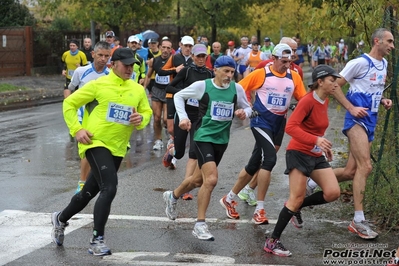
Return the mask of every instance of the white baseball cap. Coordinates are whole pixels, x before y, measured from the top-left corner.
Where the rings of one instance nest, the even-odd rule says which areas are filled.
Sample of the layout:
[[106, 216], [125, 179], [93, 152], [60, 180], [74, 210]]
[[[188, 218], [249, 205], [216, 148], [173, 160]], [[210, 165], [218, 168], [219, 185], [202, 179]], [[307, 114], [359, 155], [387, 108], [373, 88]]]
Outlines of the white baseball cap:
[[135, 35], [133, 35], [129, 37], [128, 40], [129, 43], [132, 42], [140, 43], [140, 39]]
[[188, 44], [190, 45], [194, 45], [194, 39], [190, 36], [184, 36], [183, 38], [182, 36], [181, 43], [184, 45]]
[[[278, 43], [274, 48], [272, 54], [273, 55], [280, 58], [286, 58], [291, 59], [291, 55], [293, 54], [292, 50], [290, 46], [286, 44]], [[289, 53], [283, 54], [284, 51], [289, 51]]]

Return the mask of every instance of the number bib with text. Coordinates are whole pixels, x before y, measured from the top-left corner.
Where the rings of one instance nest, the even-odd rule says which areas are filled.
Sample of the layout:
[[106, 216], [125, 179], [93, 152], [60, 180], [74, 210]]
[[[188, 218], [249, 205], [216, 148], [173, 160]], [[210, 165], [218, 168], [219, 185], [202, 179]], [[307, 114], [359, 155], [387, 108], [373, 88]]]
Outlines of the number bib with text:
[[199, 107], [199, 103], [197, 99], [196, 99], [191, 98], [187, 99], [187, 105], [193, 106], [195, 107]]
[[212, 120], [223, 121], [229, 121], [233, 119], [234, 105], [234, 103], [226, 103], [214, 101], [211, 104], [211, 118]]
[[131, 78], [132, 80], [136, 81], [136, 79], [137, 73], [135, 72], [133, 72]]
[[159, 76], [157, 73], [155, 77], [155, 82], [162, 85], [166, 85], [170, 83], [170, 76]]
[[286, 105], [286, 101], [287, 99], [284, 95], [280, 95], [272, 94], [274, 95], [269, 95], [267, 99], [267, 103], [270, 105], [281, 107]]
[[376, 95], [372, 95], [372, 105], [371, 112], [373, 112], [377, 113], [378, 111], [379, 106], [382, 98], [382, 95], [374, 94]]
[[130, 125], [129, 118], [133, 111], [131, 110], [134, 109], [130, 106], [118, 104], [110, 102], [108, 106], [106, 121], [127, 125]]

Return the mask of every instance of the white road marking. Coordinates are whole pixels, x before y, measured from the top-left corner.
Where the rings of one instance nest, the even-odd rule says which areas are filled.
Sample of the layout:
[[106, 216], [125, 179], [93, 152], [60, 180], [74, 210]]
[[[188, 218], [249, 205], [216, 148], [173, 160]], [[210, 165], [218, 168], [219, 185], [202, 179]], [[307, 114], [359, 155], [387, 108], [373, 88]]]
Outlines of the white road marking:
[[[51, 236], [51, 213], [39, 213], [16, 210], [5, 210], [0, 213], [0, 265], [6, 264], [47, 245], [52, 243]], [[152, 222], [187, 223], [195, 223], [195, 218], [180, 218], [172, 221], [165, 217], [138, 216], [124, 215], [110, 215], [108, 219], [121, 220], [143, 221]], [[66, 231], [66, 235], [92, 222], [92, 214], [77, 214], [72, 218]], [[207, 218], [207, 223], [231, 223], [252, 224], [251, 220], [245, 219], [239, 220]], [[269, 220], [269, 224], [275, 224], [277, 220]], [[172, 265], [179, 265], [177, 264], [169, 264]], [[222, 262], [220, 265], [224, 265]], [[224, 262], [228, 264], [229, 262]]]
[[[51, 213], [38, 213], [15, 210], [5, 210], [0, 213], [0, 265], [3, 265], [19, 258], [33, 251], [52, 243], [51, 236]], [[67, 234], [75, 230], [92, 222], [92, 218], [76, 215], [76, 219], [68, 227]]]
[[[145, 257], [155, 257], [164, 258], [171, 255], [170, 253], [166, 252], [123, 252], [119, 253], [113, 253], [112, 256], [107, 256], [99, 263], [103, 263], [107, 264], [111, 262], [114, 263], [126, 265], [136, 265], [169, 266], [181, 266], [189, 264], [191, 266], [212, 266], [216, 265], [221, 266], [276, 266], [278, 265], [266, 264], [235, 264], [235, 259], [228, 257], [211, 255], [203, 254], [190, 254], [178, 253], [174, 255], [171, 259], [178, 260], [174, 262], [172, 261], [160, 261], [160, 259], [154, 260], [145, 260]], [[194, 260], [199, 262], [192, 262], [188, 263], [187, 260]], [[290, 266], [289, 264], [284, 266]]]

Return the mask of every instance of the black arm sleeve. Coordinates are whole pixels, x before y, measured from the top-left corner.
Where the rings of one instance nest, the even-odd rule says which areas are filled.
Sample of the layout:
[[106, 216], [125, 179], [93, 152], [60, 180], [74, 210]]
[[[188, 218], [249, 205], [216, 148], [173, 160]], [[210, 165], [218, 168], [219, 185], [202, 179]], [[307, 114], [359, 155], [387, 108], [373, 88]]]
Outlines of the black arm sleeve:
[[[174, 94], [181, 90], [182, 89], [176, 88], [177, 85], [185, 80], [187, 76], [187, 74], [189, 67], [184, 67], [176, 76], [172, 81], [166, 88], [166, 92]], [[182, 87], [180, 86], [179, 86], [180, 88]]]

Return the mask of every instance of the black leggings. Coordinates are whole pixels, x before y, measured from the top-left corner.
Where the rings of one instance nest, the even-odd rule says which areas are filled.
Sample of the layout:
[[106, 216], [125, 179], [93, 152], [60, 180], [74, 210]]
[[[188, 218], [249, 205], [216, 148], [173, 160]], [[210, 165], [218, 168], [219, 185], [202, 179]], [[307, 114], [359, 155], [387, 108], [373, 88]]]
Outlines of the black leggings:
[[250, 159], [248, 163], [245, 167], [247, 173], [252, 176], [261, 168], [268, 171], [272, 171], [275, 165], [277, 160], [277, 156], [276, 151], [274, 144], [274, 138], [273, 134], [271, 130], [265, 128], [251, 127], [252, 132], [255, 138], [255, 145]]
[[191, 121], [192, 123], [192, 127], [190, 131], [189, 132], [186, 130], [182, 130], [179, 126], [179, 118], [176, 112], [174, 119], [174, 138], [175, 156], [173, 156], [177, 159], [180, 159], [185, 155], [187, 136], [189, 135], [190, 146], [189, 151], [189, 158], [192, 159], [197, 159], [197, 156], [195, 152], [195, 145], [193, 140], [196, 123], [198, 119], [198, 115], [197, 114], [195, 115], [188, 113], [188, 117]]
[[60, 213], [59, 220], [62, 222], [66, 222], [74, 215], [84, 209], [91, 199], [95, 197], [100, 191], [100, 194], [94, 206], [94, 231], [96, 236], [104, 236], [104, 230], [110, 211], [112, 202], [116, 194], [118, 182], [117, 172], [124, 157], [119, 157], [113, 156], [107, 148], [101, 147], [96, 147], [86, 151], [86, 156], [91, 168], [88, 178], [82, 190], [77, 194], [73, 196], [68, 206]]

